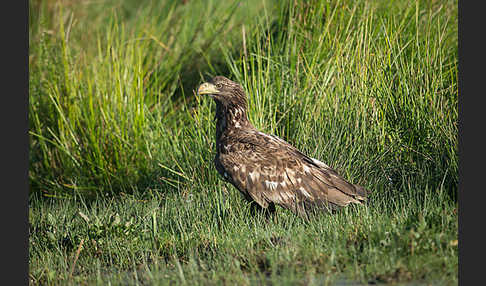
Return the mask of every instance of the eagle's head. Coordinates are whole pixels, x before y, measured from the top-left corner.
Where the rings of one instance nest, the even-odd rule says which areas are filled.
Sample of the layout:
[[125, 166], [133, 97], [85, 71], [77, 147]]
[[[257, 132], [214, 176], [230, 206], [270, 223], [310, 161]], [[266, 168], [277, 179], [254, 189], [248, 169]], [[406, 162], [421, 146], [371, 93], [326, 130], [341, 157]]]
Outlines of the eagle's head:
[[208, 95], [214, 99], [218, 103], [227, 108], [233, 109], [234, 108], [238, 108], [246, 110], [247, 106], [246, 96], [244, 91], [240, 84], [234, 82], [223, 76], [215, 76], [208, 82], [203, 83], [198, 87], [197, 94], [200, 95]]

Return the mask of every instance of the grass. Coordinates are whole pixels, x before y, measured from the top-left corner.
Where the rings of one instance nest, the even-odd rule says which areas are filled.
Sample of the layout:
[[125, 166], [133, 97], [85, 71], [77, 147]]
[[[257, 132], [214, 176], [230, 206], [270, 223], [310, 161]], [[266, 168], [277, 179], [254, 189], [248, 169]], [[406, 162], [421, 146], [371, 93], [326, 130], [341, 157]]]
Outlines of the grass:
[[[458, 174], [457, 133], [457, 1], [251, 1], [231, 3], [227, 1], [131, 1], [29, 1], [29, 118], [30, 122], [29, 275], [32, 284], [310, 284], [338, 284], [348, 279], [361, 282], [408, 282], [447, 285], [457, 285], [458, 264], [457, 235], [457, 190]], [[252, 215], [235, 188], [222, 182], [211, 163], [214, 155], [214, 102], [193, 95], [198, 83], [219, 73], [241, 83], [249, 96], [250, 120], [262, 131], [278, 135], [312, 156], [329, 164], [352, 181], [373, 190], [370, 204], [307, 222], [280, 208], [274, 220]]]
[[[334, 216], [321, 216], [313, 222], [305, 222], [288, 211], [280, 210], [277, 219], [268, 222], [262, 217], [251, 217], [249, 208], [240, 202], [238, 194], [219, 183], [205, 189], [197, 188], [190, 194], [183, 196], [178, 194], [128, 195], [110, 199], [98, 199], [88, 203], [80, 199], [41, 201], [31, 203], [30, 277], [34, 283], [47, 284], [56, 283], [117, 284], [194, 284], [291, 284], [295, 283], [317, 285], [341, 281], [344, 276], [355, 281], [393, 282], [416, 281], [441, 285], [457, 285], [457, 218], [454, 214], [454, 205], [444, 199], [445, 192], [428, 192], [428, 198], [420, 202], [410, 200], [404, 195], [392, 201], [379, 199], [369, 207], [345, 211]], [[76, 254], [81, 244], [77, 261]]]

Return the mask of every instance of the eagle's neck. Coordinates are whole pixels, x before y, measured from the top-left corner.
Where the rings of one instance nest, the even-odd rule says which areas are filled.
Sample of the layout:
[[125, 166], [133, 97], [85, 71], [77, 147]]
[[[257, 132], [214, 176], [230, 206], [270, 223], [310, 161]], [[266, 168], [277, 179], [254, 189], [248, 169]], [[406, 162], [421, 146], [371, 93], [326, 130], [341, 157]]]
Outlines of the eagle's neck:
[[216, 140], [219, 148], [220, 142], [223, 136], [231, 134], [232, 132], [236, 132], [242, 128], [247, 128], [252, 126], [249, 121], [247, 115], [246, 108], [239, 106], [226, 106], [216, 101]]

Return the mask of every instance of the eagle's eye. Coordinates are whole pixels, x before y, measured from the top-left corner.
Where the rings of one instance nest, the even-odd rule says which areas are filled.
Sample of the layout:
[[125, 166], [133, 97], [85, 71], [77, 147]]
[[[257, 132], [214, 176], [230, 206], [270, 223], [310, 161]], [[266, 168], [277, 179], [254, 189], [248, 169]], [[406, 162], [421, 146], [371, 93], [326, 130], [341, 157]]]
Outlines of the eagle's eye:
[[221, 83], [217, 83], [216, 86], [219, 90], [220, 89], [222, 88], [222, 84]]

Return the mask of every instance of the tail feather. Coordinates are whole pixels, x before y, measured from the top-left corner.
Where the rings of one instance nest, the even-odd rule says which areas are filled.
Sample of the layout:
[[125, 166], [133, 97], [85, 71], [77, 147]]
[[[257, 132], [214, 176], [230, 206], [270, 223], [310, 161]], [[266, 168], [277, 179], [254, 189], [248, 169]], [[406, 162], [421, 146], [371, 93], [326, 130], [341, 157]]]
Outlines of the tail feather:
[[367, 198], [371, 193], [370, 191], [359, 185], [356, 184], [352, 186], [354, 186], [356, 191], [356, 199], [363, 201], [365, 201], [369, 198]]

